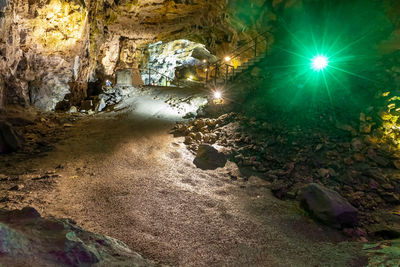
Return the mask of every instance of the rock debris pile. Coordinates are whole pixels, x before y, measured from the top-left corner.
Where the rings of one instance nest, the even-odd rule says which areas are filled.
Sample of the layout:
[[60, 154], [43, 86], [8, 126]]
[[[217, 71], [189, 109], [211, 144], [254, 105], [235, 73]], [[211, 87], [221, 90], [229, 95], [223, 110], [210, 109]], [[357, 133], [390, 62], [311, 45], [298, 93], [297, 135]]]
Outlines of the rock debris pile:
[[[375, 121], [372, 110], [367, 113], [361, 113], [359, 127], [335, 122], [329, 130], [297, 125], [290, 127], [280, 122], [263, 121], [237, 113], [225, 114], [215, 119], [197, 119], [186, 124], [177, 124], [173, 130], [176, 135], [185, 137], [185, 145], [195, 154], [200, 145], [206, 144], [224, 146], [230, 151], [230, 160], [236, 162], [243, 171], [255, 173], [271, 182], [271, 189], [275, 196], [281, 199], [304, 199], [304, 189], [311, 184], [323, 187], [322, 192], [335, 192], [327, 194], [335, 198], [328, 197], [325, 208], [332, 209], [334, 215], [336, 211], [331, 206], [339, 204], [358, 214], [358, 225], [355, 214], [350, 215], [353, 219], [346, 226], [357, 225], [366, 227], [369, 235], [377, 234], [390, 230], [393, 236], [400, 235], [400, 197], [400, 154], [397, 149], [393, 149], [382, 128], [377, 127]], [[356, 232], [350, 231], [349, 235], [366, 235], [366, 230]], [[333, 222], [331, 217], [327, 220], [316, 214], [321, 220]]]

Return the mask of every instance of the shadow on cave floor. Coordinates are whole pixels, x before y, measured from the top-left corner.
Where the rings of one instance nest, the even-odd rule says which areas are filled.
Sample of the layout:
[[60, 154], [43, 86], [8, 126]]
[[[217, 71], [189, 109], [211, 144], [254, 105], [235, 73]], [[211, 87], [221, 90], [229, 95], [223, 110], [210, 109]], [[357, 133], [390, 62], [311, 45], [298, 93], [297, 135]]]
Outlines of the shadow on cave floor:
[[61, 165], [57, 172], [60, 176], [52, 189], [17, 203], [13, 207], [32, 206], [45, 215], [71, 218], [85, 229], [119, 239], [146, 257], [167, 264], [185, 266], [333, 266], [363, 266], [360, 251], [360, 245], [346, 242], [340, 233], [316, 224], [301, 213], [294, 203], [280, 201], [273, 197], [268, 188], [268, 182], [255, 178], [232, 180], [229, 173], [238, 171], [237, 166], [230, 162], [223, 168], [207, 171], [196, 168], [192, 162], [194, 157], [186, 148], [182, 138], [174, 138], [169, 132], [179, 115], [175, 114], [154, 97], [149, 95], [139, 99], [132, 99], [120, 110], [81, 120], [71, 130], [70, 137], [57, 144], [55, 149], [46, 156], [15, 164], [15, 168], [29, 168], [52, 170]]

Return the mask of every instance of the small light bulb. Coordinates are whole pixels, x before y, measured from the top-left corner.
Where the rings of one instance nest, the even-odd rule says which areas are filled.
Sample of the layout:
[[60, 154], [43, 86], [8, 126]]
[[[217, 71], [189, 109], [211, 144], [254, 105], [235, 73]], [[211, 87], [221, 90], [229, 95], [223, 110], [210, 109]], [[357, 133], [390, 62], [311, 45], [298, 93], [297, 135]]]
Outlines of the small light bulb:
[[215, 94], [214, 95], [215, 99], [220, 99], [222, 96], [221, 92], [217, 91], [213, 93]]
[[205, 59], [204, 58], [203, 63], [206, 63], [208, 61]]
[[312, 59], [312, 63], [311, 66], [314, 71], [320, 71], [324, 69], [328, 66], [328, 58], [324, 56], [317, 56]]
[[225, 59], [226, 62], [230, 61], [232, 59], [228, 56], [226, 56]]

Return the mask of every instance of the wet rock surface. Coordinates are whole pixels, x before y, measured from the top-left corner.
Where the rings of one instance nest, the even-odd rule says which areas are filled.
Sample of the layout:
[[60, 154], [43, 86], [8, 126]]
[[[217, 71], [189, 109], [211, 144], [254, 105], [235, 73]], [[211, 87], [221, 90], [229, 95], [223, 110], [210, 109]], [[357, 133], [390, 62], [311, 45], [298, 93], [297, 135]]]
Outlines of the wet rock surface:
[[51, 265], [66, 266], [103, 266], [119, 265], [144, 266], [153, 266], [153, 263], [145, 259], [140, 255], [132, 251], [123, 243], [115, 239], [105, 236], [94, 234], [86, 231], [77, 226], [72, 220], [64, 219], [44, 218], [33, 208], [27, 207], [20, 210], [11, 210], [13, 211], [0, 210], [0, 262], [8, 265], [53, 266]]

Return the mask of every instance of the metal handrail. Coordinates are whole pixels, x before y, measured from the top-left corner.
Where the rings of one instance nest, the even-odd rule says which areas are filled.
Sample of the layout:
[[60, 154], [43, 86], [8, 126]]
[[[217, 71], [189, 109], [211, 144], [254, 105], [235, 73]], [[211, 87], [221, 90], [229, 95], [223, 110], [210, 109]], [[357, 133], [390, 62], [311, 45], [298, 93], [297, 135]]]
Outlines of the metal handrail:
[[[237, 57], [241, 55], [248, 50], [256, 46], [256, 43], [259, 43], [258, 42], [258, 37], [264, 37], [265, 34], [269, 32], [269, 30], [268, 30], [264, 32], [260, 34], [259, 34], [250, 40], [243, 44], [239, 47], [232, 51], [231, 54], [234, 54], [243, 48], [247, 45], [251, 43], [256, 42], [250, 47], [249, 47], [244, 51], [237, 53], [232, 59]], [[223, 59], [219, 59], [219, 60], [213, 63], [212, 65], [214, 65], [223, 62]], [[266, 40], [264, 39], [264, 41], [268, 41]]]
[[[150, 84], [151, 80], [151, 72], [155, 72], [155, 73], [160, 75], [165, 78], [165, 86], [168, 86], [168, 84], [166, 83], [170, 82], [170, 83], [174, 81], [175, 80], [169, 77], [164, 74], [161, 73], [154, 69], [150, 68], [145, 68], [147, 69], [141, 68], [139, 68], [139, 72], [140, 71], [146, 72], [147, 71], [149, 76], [149, 80], [147, 85], [152, 85]], [[177, 86], [179, 86], [179, 79], [178, 82]]]
[[[209, 78], [213, 78], [216, 83], [219, 76], [218, 74], [220, 69], [225, 67], [225, 83], [227, 83], [229, 74], [231, 69], [234, 75], [235, 70], [234, 66], [230, 65], [223, 60], [225, 59], [219, 59], [211, 64], [209, 62], [198, 65], [198, 67], [202, 68], [207, 67], [206, 75], [206, 79], [205, 83], [208, 83]], [[269, 42], [263, 36], [270, 31], [265, 31], [265, 32], [258, 34], [253, 38], [231, 52], [232, 56], [231, 59], [234, 59], [242, 55], [249, 50], [254, 49], [254, 57], [257, 57], [257, 45], [262, 41]], [[151, 72], [155, 72], [165, 78], [165, 86], [168, 86], [168, 82], [173, 83], [175, 80], [161, 73], [156, 70], [149, 67], [145, 69], [141, 68], [138, 70], [146, 72], [147, 71], [149, 76], [149, 80], [148, 85], [150, 85], [151, 79]], [[148, 49], [147, 47], [143, 49], [139, 49], [144, 53]], [[176, 79], [178, 88], [179, 86], [179, 79]], [[252, 45], [248, 47], [244, 47], [251, 43]], [[260, 42], [258, 37], [263, 37]], [[247, 48], [242, 51], [241, 50], [244, 48]], [[214, 73], [214, 77], [213, 76], [213, 71]], [[214, 67], [214, 69], [210, 68]]]
[[[229, 74], [230, 74], [230, 70], [232, 70], [233, 75], [235, 70], [234, 66], [227, 64], [229, 63], [223, 62], [223, 59], [221, 59], [216, 62], [210, 65], [208, 65], [208, 68], [214, 66], [214, 69], [210, 71], [210, 75], [212, 79], [212, 75], [214, 71], [214, 82], [216, 83], [217, 81], [219, 70], [224, 67], [225, 67], [226, 71], [225, 72], [225, 83], [227, 83]], [[270, 31], [265, 31], [265, 32], [261, 34], [257, 34], [257, 36], [253, 39], [247, 42], [235, 50], [232, 54], [244, 48], [244, 47], [250, 43], [255, 42], [251, 46], [242, 51], [237, 53], [233, 56], [230, 58], [232, 59], [236, 58], [248, 51], [254, 48], [255, 52], [254, 57], [257, 57], [257, 46], [259, 42], [258, 39], [259, 36], [265, 37], [263, 35]], [[266, 42], [267, 42], [267, 40], [263, 38], [262, 40]], [[208, 81], [208, 79], [206, 79], [206, 84]]]

